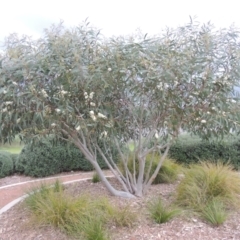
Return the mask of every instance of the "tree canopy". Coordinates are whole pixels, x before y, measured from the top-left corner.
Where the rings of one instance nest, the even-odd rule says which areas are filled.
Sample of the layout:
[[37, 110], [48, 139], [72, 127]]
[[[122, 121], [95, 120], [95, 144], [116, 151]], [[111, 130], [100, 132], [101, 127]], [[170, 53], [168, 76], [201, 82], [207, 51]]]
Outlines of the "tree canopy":
[[[98, 30], [84, 24], [72, 29], [65, 29], [61, 24], [46, 30], [43, 37], [35, 41], [28, 37], [20, 38], [12, 34], [6, 41], [0, 64], [0, 140], [6, 142], [12, 140], [17, 133], [24, 139], [35, 140], [42, 136], [52, 135], [74, 143], [92, 164], [100, 176], [103, 182], [112, 194], [129, 197], [135, 195], [140, 196], [145, 192], [156, 176], [166, 156], [171, 145], [183, 129], [207, 138], [214, 136], [218, 137], [238, 129], [239, 123], [238, 100], [234, 94], [234, 86], [239, 86], [240, 64], [239, 31], [234, 28], [216, 30], [210, 23], [201, 25], [192, 21], [188, 24], [174, 29], [165, 29], [160, 36], [151, 37], [141, 34], [134, 36], [105, 39]], [[97, 153], [101, 154], [117, 178], [122, 184], [124, 192], [115, 190], [104, 176], [96, 160]], [[139, 164], [139, 171], [137, 175], [129, 172], [127, 168], [128, 157], [121, 147], [130, 140], [134, 143], [133, 151]], [[153, 175], [143, 179], [146, 158], [147, 154], [157, 151], [160, 155], [159, 163]], [[108, 146], [109, 141], [115, 144], [118, 150], [125, 167], [126, 175], [122, 174], [115, 164]], [[99, 145], [99, 139], [105, 143]]]

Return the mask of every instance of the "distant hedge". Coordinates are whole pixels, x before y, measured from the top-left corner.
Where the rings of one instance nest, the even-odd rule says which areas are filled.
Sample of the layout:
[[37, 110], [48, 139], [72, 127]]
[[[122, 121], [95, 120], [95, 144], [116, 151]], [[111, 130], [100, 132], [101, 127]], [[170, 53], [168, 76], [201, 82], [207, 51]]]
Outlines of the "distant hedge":
[[[43, 177], [59, 173], [64, 172], [79, 170], [88, 171], [93, 170], [93, 167], [89, 161], [85, 159], [84, 155], [80, 151], [80, 150], [73, 145], [68, 144], [64, 141], [58, 143], [53, 145], [51, 141], [46, 139], [41, 139], [39, 142], [33, 145], [26, 145], [22, 150], [20, 154], [16, 163], [16, 172], [35, 177]], [[104, 160], [99, 156], [97, 160], [99, 164], [102, 169], [107, 168]]]
[[[64, 142], [60, 142], [54, 145], [47, 139], [43, 139], [33, 146], [27, 144], [19, 155], [6, 152], [0, 152], [0, 177], [4, 177], [10, 175], [15, 172], [24, 174], [30, 176], [39, 177], [43, 177], [66, 171], [66, 172], [79, 170], [88, 171], [93, 170], [92, 165], [88, 162], [80, 151], [73, 145], [69, 145]], [[178, 141], [170, 148], [169, 157], [180, 163], [187, 165], [193, 163], [206, 160], [215, 161], [221, 161], [224, 163], [230, 162], [234, 166], [236, 170], [240, 170], [240, 137], [237, 136], [225, 138], [221, 141], [203, 141], [199, 138], [187, 135], [184, 135], [179, 137]], [[107, 166], [101, 156], [98, 156], [98, 161], [102, 169], [107, 168]], [[119, 159], [116, 149], [112, 146], [113, 154], [113, 159], [115, 160]]]
[[214, 162], [218, 161], [222, 161], [224, 163], [230, 162], [236, 170], [240, 169], [240, 137], [235, 136], [226, 138], [220, 141], [214, 140], [216, 141], [204, 141], [196, 137], [186, 136], [188, 137], [180, 137], [176, 143], [171, 147], [169, 152], [169, 156], [175, 160], [180, 163], [187, 164], [196, 163], [200, 161], [209, 160]]

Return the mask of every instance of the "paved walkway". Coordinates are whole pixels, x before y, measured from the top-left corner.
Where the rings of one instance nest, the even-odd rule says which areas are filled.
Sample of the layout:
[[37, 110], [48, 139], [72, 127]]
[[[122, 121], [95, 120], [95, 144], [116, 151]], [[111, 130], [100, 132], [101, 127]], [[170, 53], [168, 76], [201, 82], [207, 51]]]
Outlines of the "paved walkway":
[[[25, 182], [16, 183], [16, 184], [7, 185], [0, 187], [0, 210], [6, 206], [6, 205], [23, 196], [29, 191], [35, 187], [36, 187], [43, 183], [47, 183], [49, 184], [54, 183], [57, 179], [61, 181], [60, 182], [64, 183], [78, 181], [89, 178], [92, 178], [93, 174], [93, 172], [83, 172], [79, 173], [75, 173], [77, 174], [58, 176], [54, 177], [44, 178], [33, 180]], [[105, 171], [105, 175], [108, 176], [112, 176], [111, 172], [109, 171]]]

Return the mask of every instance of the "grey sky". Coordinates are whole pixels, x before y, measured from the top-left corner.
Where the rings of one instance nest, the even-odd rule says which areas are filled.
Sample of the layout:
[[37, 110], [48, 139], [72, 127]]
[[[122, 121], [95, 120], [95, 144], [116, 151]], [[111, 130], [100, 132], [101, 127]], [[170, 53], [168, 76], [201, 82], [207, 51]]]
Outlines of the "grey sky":
[[107, 36], [133, 33], [138, 27], [145, 33], [156, 34], [166, 26], [175, 26], [183, 24], [189, 21], [189, 15], [198, 17], [198, 21], [203, 22], [211, 21], [216, 27], [225, 27], [229, 26], [233, 23], [240, 28], [239, 0], [146, 0], [1, 0], [0, 29], [0, 41], [13, 32], [30, 35], [34, 37], [39, 37], [43, 29], [48, 27], [54, 23], [59, 23], [62, 19], [66, 26], [76, 26], [88, 17], [91, 24], [102, 30], [103, 34]]

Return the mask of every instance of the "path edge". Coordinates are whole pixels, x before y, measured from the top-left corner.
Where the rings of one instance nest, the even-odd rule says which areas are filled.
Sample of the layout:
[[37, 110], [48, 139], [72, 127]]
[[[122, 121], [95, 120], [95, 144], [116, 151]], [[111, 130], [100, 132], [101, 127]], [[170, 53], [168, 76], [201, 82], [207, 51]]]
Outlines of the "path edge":
[[[7, 211], [17, 204], [24, 200], [24, 199], [28, 197], [28, 194], [26, 194], [12, 201], [0, 209], [0, 215]], [[74, 180], [63, 182], [61, 183], [64, 185], [65, 185], [77, 182], [90, 180], [93, 178], [91, 177], [87, 177], [89, 178], [85, 178]], [[108, 179], [110, 177], [110, 178], [114, 176], [109, 176], [108, 175]], [[30, 182], [32, 182], [31, 180]]]

